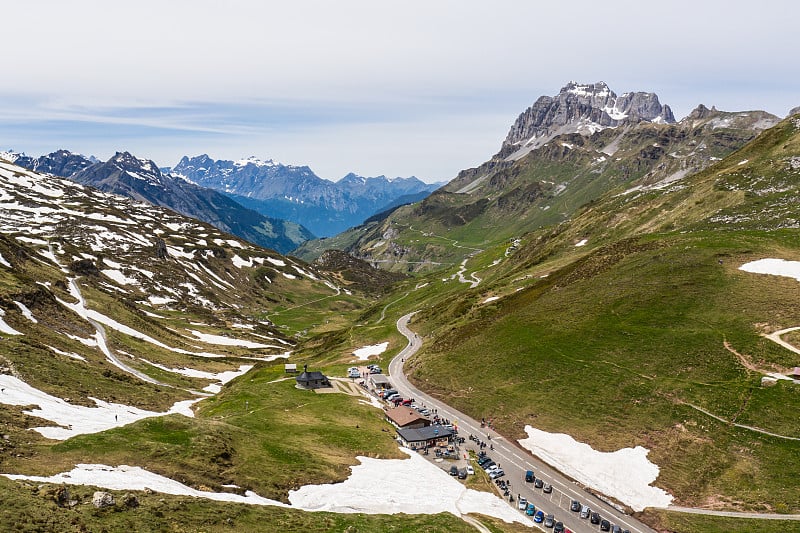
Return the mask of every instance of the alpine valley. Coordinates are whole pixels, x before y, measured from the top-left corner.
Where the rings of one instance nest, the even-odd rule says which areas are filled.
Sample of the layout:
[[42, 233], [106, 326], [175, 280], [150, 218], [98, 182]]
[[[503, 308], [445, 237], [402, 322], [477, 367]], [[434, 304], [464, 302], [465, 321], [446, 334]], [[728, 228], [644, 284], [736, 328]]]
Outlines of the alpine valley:
[[[348, 375], [348, 368], [368, 361], [384, 368], [412, 341], [399, 333], [399, 319], [408, 315], [422, 347], [403, 361], [405, 374], [417, 389], [477, 420], [490, 420], [494, 446], [561, 433], [598, 452], [643, 451], [655, 469], [653, 485], [669, 496], [672, 504], [632, 508], [621, 494], [605, 494], [591, 478], [565, 483], [626, 513], [640, 531], [691, 532], [798, 531], [800, 512], [800, 379], [800, 112], [782, 118], [757, 110], [726, 112], [700, 105], [679, 121], [654, 93], [613, 91], [604, 83], [570, 83], [554, 96], [541, 96], [514, 121], [494, 157], [433, 191], [414, 180], [348, 177], [333, 185], [308, 170], [253, 159], [236, 162], [187, 157], [169, 171], [123, 152], [104, 163], [62, 152], [37, 160], [7, 153], [0, 162], [0, 429], [0, 471], [29, 478], [0, 478], [2, 523], [13, 531], [475, 531], [530, 531], [524, 510], [512, 524], [488, 510], [460, 518], [459, 505], [398, 511], [395, 493], [436, 500], [426, 480], [379, 479], [379, 460], [406, 459], [385, 416]], [[138, 491], [36, 480], [88, 467], [111, 470], [135, 467], [189, 487], [193, 496], [171, 494], [152, 485]], [[284, 220], [296, 215], [297, 227], [237, 211], [213, 220], [177, 208], [202, 189]], [[312, 484], [344, 489], [352, 477], [376, 464], [373, 480], [356, 505], [319, 499], [300, 508], [292, 498]], [[345, 226], [361, 216], [356, 227], [299, 245], [290, 258], [261, 247], [245, 231], [274, 236], [296, 243], [336, 220]], [[334, 394], [299, 390], [284, 368], [287, 362], [329, 375]], [[549, 505], [580, 531], [598, 530], [555, 496]], [[478, 467], [463, 488], [498, 494], [497, 485]], [[103, 509], [91, 505], [95, 490], [107, 490], [120, 501]], [[515, 492], [531, 484], [514, 477]]]

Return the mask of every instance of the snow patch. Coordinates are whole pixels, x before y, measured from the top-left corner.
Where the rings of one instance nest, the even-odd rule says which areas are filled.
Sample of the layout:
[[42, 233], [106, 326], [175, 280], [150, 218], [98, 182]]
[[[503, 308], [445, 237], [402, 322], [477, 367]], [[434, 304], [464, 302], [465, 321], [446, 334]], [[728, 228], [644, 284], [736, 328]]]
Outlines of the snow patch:
[[353, 353], [359, 360], [367, 360], [371, 356], [375, 355], [379, 355], [385, 351], [388, 347], [388, 341], [374, 345], [369, 345], [355, 350]]
[[766, 274], [789, 277], [793, 278], [800, 281], [800, 261], [790, 261], [781, 259], [767, 258], [743, 264], [739, 269], [748, 272], [760, 274]]
[[576, 243], [575, 246], [576, 247], [580, 247], [585, 246], [588, 242], [588, 240], [586, 239], [582, 239], [582, 240]]
[[0, 309], [0, 333], [11, 335], [23, 335], [21, 333], [10, 326], [1, 318], [5, 316], [5, 311], [2, 309]]
[[208, 344], [232, 346], [237, 346], [247, 348], [269, 348], [274, 346], [254, 342], [243, 339], [240, 339], [217, 335], [207, 334], [194, 330], [189, 330], [193, 335], [203, 342]]
[[497, 296], [492, 296], [487, 298], [480, 303], [484, 304], [501, 299]]
[[521, 445], [552, 466], [578, 481], [620, 501], [637, 511], [641, 511], [647, 507], [665, 508], [671, 504], [673, 497], [664, 490], [650, 485], [658, 477], [659, 467], [647, 459], [648, 450], [643, 447], [625, 448], [612, 452], [599, 452], [565, 434], [548, 433], [526, 425], [525, 430], [529, 438], [518, 440]]
[[34, 323], [38, 323], [38, 320], [33, 316], [31, 312], [23, 303], [17, 301], [13, 301], [19, 308], [25, 318]]
[[410, 458], [389, 460], [358, 457], [360, 464], [351, 467], [351, 476], [342, 483], [304, 486], [297, 490], [290, 490], [288, 498], [293, 507], [309, 511], [321, 511], [341, 513], [391, 514], [433, 514], [448, 512], [456, 516], [471, 513], [478, 513], [495, 517], [510, 523], [517, 522], [532, 526], [531, 521], [492, 493], [468, 489], [440, 468], [412, 451], [401, 448]]
[[95, 408], [71, 404], [62, 399], [50, 395], [29, 385], [16, 377], [2, 374], [0, 378], [0, 386], [4, 389], [0, 397], [0, 403], [19, 406], [37, 405], [37, 409], [25, 410], [26, 414], [54, 422], [59, 426], [37, 427], [33, 429], [48, 439], [64, 440], [76, 435], [95, 433], [128, 424], [140, 419], [177, 413], [193, 417], [189, 406], [200, 399], [177, 402], [169, 411], [162, 413], [153, 412], [126, 405], [107, 402], [90, 397], [96, 404]]

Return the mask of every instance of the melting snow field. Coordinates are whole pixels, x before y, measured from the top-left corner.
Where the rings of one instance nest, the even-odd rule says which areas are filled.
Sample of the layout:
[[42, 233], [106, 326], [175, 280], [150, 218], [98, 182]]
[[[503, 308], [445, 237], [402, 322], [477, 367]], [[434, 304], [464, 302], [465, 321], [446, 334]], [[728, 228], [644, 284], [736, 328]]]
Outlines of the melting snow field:
[[162, 413], [149, 411], [130, 406], [93, 399], [97, 405], [93, 407], [71, 404], [62, 399], [50, 395], [29, 385], [15, 377], [5, 374], [0, 374], [0, 403], [8, 405], [27, 406], [39, 406], [23, 413], [48, 420], [60, 425], [32, 428], [45, 437], [58, 440], [64, 440], [77, 435], [94, 433], [125, 425], [144, 418], [167, 415], [173, 413], [178, 413], [190, 417], [194, 416], [190, 406], [201, 398], [177, 402], [168, 412]]
[[459, 516], [469, 513], [479, 513], [495, 517], [508, 522], [518, 522], [531, 525], [530, 521], [494, 494], [468, 489], [443, 470], [414, 452], [401, 448], [410, 458], [390, 460], [359, 457], [361, 464], [351, 467], [352, 475], [343, 483], [304, 486], [298, 490], [289, 492], [289, 500], [292, 506], [309, 511], [324, 511], [344, 513], [392, 514], [400, 513], [417, 514], [436, 514], [444, 511]]
[[576, 480], [622, 502], [637, 511], [641, 511], [647, 507], [668, 507], [674, 498], [664, 490], [651, 486], [659, 474], [659, 467], [647, 459], [648, 450], [640, 446], [633, 448], [625, 448], [612, 452], [600, 452], [593, 449], [587, 444], [579, 442], [568, 435], [548, 433], [526, 425], [525, 430], [529, 437], [518, 441], [521, 445], [546, 462]]
[[371, 356], [375, 355], [379, 355], [385, 351], [388, 347], [388, 342], [384, 342], [379, 344], [373, 345], [365, 346], [352, 352], [359, 360], [367, 360]]
[[747, 263], [738, 268], [749, 273], [766, 274], [789, 277], [793, 278], [800, 281], [800, 261], [789, 261], [781, 259], [776, 259], [768, 258]]
[[28, 480], [43, 483], [52, 483], [76, 485], [91, 485], [113, 490], [142, 490], [146, 488], [166, 494], [200, 497], [214, 500], [263, 505], [274, 505], [284, 507], [289, 507], [280, 502], [263, 498], [248, 490], [245, 496], [229, 493], [216, 493], [197, 490], [165, 477], [150, 472], [141, 468], [124, 465], [117, 467], [112, 467], [100, 464], [78, 464], [72, 471], [48, 477], [7, 474], [0, 474], [12, 480]]
[[411, 456], [407, 459], [385, 460], [359, 457], [361, 464], [351, 467], [351, 476], [343, 483], [305, 486], [289, 493], [290, 506], [280, 502], [261, 497], [249, 491], [243, 496], [235, 494], [200, 491], [138, 467], [125, 466], [113, 467], [97, 464], [79, 464], [71, 471], [48, 477], [7, 474], [0, 474], [11, 479], [50, 483], [97, 486], [112, 490], [143, 490], [147, 488], [163, 493], [258, 505], [272, 505], [310, 511], [323, 511], [343, 513], [392, 514], [398, 513], [417, 514], [435, 514], [446, 511], [459, 517], [469, 513], [480, 513], [507, 521], [532, 525], [528, 518], [516, 511], [503, 500], [493, 494], [469, 489], [436, 466], [415, 453], [401, 448]]

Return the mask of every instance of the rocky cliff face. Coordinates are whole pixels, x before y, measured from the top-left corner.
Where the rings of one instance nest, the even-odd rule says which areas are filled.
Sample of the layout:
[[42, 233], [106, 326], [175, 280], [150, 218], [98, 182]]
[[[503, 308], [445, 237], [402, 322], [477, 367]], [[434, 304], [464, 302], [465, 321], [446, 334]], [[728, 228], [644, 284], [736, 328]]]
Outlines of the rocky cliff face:
[[629, 92], [618, 96], [603, 82], [585, 85], [570, 81], [555, 97], [543, 96], [517, 118], [504, 141], [498, 157], [516, 160], [544, 144], [557, 135], [572, 133], [588, 135], [606, 128], [616, 127], [626, 124], [635, 124], [644, 121], [658, 123], [674, 123], [675, 119], [669, 106], [660, 104], [657, 94], [641, 92]]

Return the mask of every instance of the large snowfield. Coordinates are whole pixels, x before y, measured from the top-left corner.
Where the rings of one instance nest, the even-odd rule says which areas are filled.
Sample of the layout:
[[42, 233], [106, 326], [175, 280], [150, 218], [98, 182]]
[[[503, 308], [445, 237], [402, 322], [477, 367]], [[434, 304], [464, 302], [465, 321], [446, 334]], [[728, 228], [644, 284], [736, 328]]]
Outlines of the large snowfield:
[[600, 452], [593, 449], [587, 444], [579, 442], [568, 435], [548, 433], [529, 426], [524, 427], [529, 438], [519, 440], [520, 444], [545, 462], [578, 481], [620, 501], [639, 512], [647, 507], [667, 507], [674, 498], [665, 491], [650, 485], [658, 477], [659, 467], [647, 460], [648, 450], [640, 446], [621, 449], [614, 452]]

